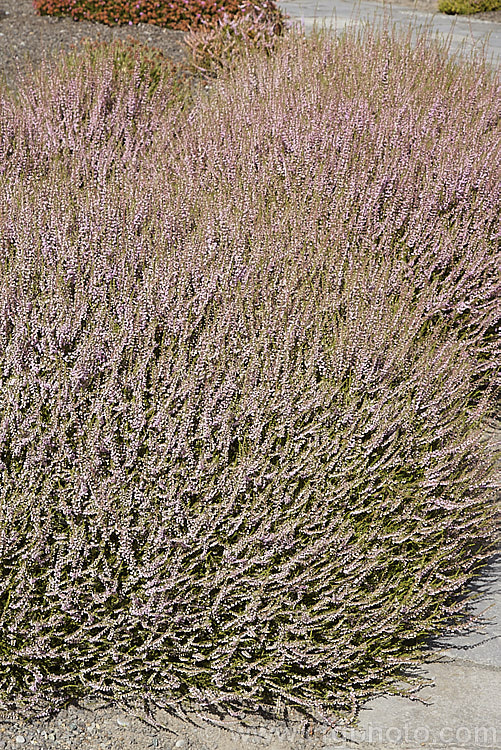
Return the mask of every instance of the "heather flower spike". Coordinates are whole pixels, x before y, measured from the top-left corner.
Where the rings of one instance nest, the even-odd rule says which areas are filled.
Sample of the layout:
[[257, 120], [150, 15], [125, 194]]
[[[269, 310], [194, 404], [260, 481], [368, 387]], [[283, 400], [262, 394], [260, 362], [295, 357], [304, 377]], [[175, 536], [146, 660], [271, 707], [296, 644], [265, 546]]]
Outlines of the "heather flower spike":
[[499, 401], [499, 217], [500, 197], [499, 78], [478, 61], [459, 67], [423, 35], [413, 47], [409, 38], [375, 28], [358, 38], [349, 29], [341, 38], [292, 30], [275, 40], [275, 50], [245, 44], [237, 66], [220, 66], [203, 97], [176, 85], [163, 64], [117, 46], [83, 49], [26, 76], [17, 98], [0, 91], [0, 710], [17, 710], [24, 717], [49, 716], [71, 698], [103, 695], [119, 704], [169, 707], [180, 713], [190, 705], [216, 723], [215, 712], [295, 711], [334, 726], [354, 720], [360, 704], [383, 689], [395, 693], [402, 669], [425, 659], [431, 635], [477, 625], [468, 616], [467, 585], [491, 557], [500, 532], [495, 449], [482, 437]]

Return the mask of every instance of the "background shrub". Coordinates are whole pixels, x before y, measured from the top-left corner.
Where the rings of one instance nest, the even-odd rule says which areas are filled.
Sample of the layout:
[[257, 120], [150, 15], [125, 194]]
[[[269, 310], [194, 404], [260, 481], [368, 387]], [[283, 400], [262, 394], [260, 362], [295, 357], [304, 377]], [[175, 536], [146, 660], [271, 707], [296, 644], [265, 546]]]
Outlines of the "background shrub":
[[472, 13], [491, 11], [501, 9], [501, 0], [439, 0], [438, 6], [438, 10], [443, 13], [450, 14], [474, 14]]
[[219, 20], [216, 28], [211, 27], [203, 20], [206, 30], [193, 30], [184, 37], [184, 42], [189, 51], [189, 64], [192, 70], [202, 75], [205, 79], [216, 77], [223, 67], [238, 66], [239, 56], [245, 47], [255, 48], [259, 47], [271, 54], [275, 48], [277, 37], [284, 33], [285, 28], [279, 13], [267, 4], [265, 0], [263, 7], [256, 6], [251, 2], [245, 2], [240, 5], [241, 14], [233, 18], [226, 14]]
[[[270, 58], [265, 49], [246, 50], [237, 69], [224, 67], [208, 94], [180, 113], [144, 83], [116, 95], [110, 58], [88, 86], [93, 99], [83, 107], [83, 77], [55, 69], [44, 97], [31, 90], [0, 108], [0, 704], [27, 716], [51, 714], [71, 698], [103, 695], [125, 706], [137, 701], [177, 710], [192, 702], [201, 713], [298, 710], [326, 722], [353, 718], [360, 703], [384, 690], [397, 692], [396, 679], [426, 656], [428, 636], [467, 626], [466, 585], [489, 559], [500, 537], [493, 450], [481, 438], [492, 414], [499, 373], [499, 117], [499, 79], [478, 62], [456, 68], [437, 47], [366, 27], [363, 38], [286, 35]], [[119, 150], [118, 169], [110, 169], [110, 154]], [[79, 179], [83, 163], [93, 178]]]
[[[225, 14], [231, 18], [236, 17], [240, 12], [239, 0], [175, 0], [171, 3], [164, 0], [33, 0], [35, 9], [42, 15], [69, 15], [76, 20], [89, 20], [111, 25], [130, 23], [149, 23], [174, 29], [186, 31], [197, 28], [217, 27], [218, 19], [223, 19]], [[258, 0], [253, 5], [269, 10], [273, 17], [283, 20], [289, 16], [281, 11], [273, 0]]]
[[499, 10], [501, 7], [501, 0], [438, 0], [438, 10], [442, 13], [446, 13], [450, 15], [470, 15], [473, 13], [481, 13], [492, 10]]

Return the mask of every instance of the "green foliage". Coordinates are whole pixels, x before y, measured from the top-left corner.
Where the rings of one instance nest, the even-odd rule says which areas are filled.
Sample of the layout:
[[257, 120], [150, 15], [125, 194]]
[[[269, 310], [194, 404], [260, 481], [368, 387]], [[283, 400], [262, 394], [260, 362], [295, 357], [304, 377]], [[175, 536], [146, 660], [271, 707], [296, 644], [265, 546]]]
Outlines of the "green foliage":
[[182, 105], [186, 101], [188, 88], [192, 81], [193, 76], [186, 65], [174, 62], [159, 49], [150, 45], [143, 44], [129, 35], [126, 41], [118, 39], [108, 42], [100, 42], [89, 39], [84, 39], [77, 48], [74, 44], [65, 58], [67, 66], [74, 69], [84, 65], [96, 70], [107, 60], [113, 60], [114, 80], [116, 84], [130, 82], [134, 76], [137, 68], [139, 82], [146, 85], [150, 97], [160, 88], [167, 86], [171, 87], [171, 96], [174, 103]]
[[476, 13], [493, 11], [501, 9], [501, 0], [439, 0], [438, 7], [439, 12], [455, 15], [468, 15]]

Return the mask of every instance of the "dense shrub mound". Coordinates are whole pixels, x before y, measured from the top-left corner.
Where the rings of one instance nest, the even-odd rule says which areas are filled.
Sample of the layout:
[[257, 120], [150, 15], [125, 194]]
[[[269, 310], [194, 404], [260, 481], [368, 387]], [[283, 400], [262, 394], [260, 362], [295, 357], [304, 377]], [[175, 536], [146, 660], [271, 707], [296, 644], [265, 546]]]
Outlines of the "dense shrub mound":
[[226, 16], [233, 18], [246, 15], [254, 9], [261, 9], [275, 23], [275, 31], [278, 35], [284, 31], [284, 20], [289, 17], [276, 5], [275, 0], [244, 1], [234, 0], [175, 0], [171, 3], [164, 0], [33, 0], [34, 7], [39, 14], [57, 16], [69, 15], [75, 20], [85, 20], [103, 23], [107, 25], [147, 23], [184, 31], [200, 28], [216, 28], [218, 22]]
[[[89, 85], [96, 107], [82, 107], [84, 73], [53, 71], [42, 96], [27, 90], [22, 100], [0, 106], [0, 348], [1, 384], [0, 457], [0, 703], [26, 717], [49, 714], [71, 698], [90, 695], [179, 709], [193, 702], [210, 719], [215, 710], [276, 712], [290, 706], [328, 723], [354, 716], [359, 702], [395, 686], [402, 669], [422, 661], [429, 635], [467, 626], [466, 585], [490, 557], [498, 537], [492, 451], [480, 437], [493, 408], [499, 357], [499, 218], [500, 196], [499, 80], [478, 60], [459, 69], [438, 46], [367, 27], [362, 37], [286, 36], [271, 59], [265, 50], [243, 53], [240, 66], [223, 72], [210, 91], [182, 112], [151, 95], [151, 139], [135, 152], [132, 142], [145, 136], [147, 106], [132, 85], [129, 104], [108, 94], [114, 68], [100, 67]], [[135, 153], [110, 170], [108, 139]], [[84, 181], [81, 163], [94, 165]]]

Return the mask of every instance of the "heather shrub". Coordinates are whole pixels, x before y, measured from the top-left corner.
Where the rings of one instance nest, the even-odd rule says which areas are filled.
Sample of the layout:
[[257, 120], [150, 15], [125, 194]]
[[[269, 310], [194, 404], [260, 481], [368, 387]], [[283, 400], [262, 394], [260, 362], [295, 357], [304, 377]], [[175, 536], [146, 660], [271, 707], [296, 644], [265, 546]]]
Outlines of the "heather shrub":
[[[500, 537], [493, 448], [481, 438], [498, 388], [499, 334], [499, 76], [477, 61], [458, 67], [423, 35], [414, 47], [409, 37], [367, 26], [359, 36], [349, 28], [340, 38], [291, 33], [278, 40], [275, 52], [245, 46], [238, 68], [223, 67], [208, 93], [180, 112], [164, 107], [158, 90], [147, 100], [155, 136], [138, 157], [111, 171], [106, 137], [74, 139], [75, 153], [84, 164], [95, 153], [94, 169], [107, 180], [69, 180], [78, 166], [64, 144], [72, 131], [57, 109], [79, 112], [80, 82], [54, 83], [35, 116], [23, 105], [36, 95], [29, 87], [0, 119], [0, 351], [2, 408], [0, 426], [0, 705], [27, 717], [50, 714], [74, 697], [105, 696], [124, 706], [191, 708], [214, 721], [214, 712], [281, 714], [285, 706], [329, 723], [353, 720], [360, 703], [382, 691], [397, 692], [402, 670], [418, 688], [412, 669], [424, 659], [430, 635], [469, 627], [467, 585], [489, 559]], [[130, 130], [126, 105], [116, 111], [109, 138]], [[91, 84], [91, 92], [105, 90], [113, 70], [109, 61]], [[46, 160], [43, 174], [32, 166]]]
[[[69, 15], [76, 20], [91, 20], [109, 25], [147, 23], [185, 31], [196, 28], [217, 27], [218, 19], [223, 19], [226, 15], [233, 19], [240, 14], [240, 0], [177, 0], [170, 2], [155, 0], [33, 0], [34, 7], [39, 14], [56, 16]], [[272, 18], [285, 19], [289, 16], [281, 11], [273, 0], [265, 0], [254, 5], [269, 10]]]
[[[193, 76], [186, 66], [175, 63], [155, 48], [149, 48], [132, 39], [127, 41], [97, 42], [86, 40], [62, 57], [49, 57], [39, 66], [31, 65], [21, 77], [22, 82], [16, 96], [3, 89], [0, 117], [2, 121], [1, 150], [4, 159], [0, 169], [5, 169], [10, 155], [16, 155], [15, 170], [45, 174], [52, 161], [59, 160], [70, 173], [70, 179], [80, 181], [92, 179], [105, 180], [113, 169], [133, 168], [144, 153], [150, 148], [160, 123], [165, 121], [162, 111], [167, 110], [179, 117], [189, 102]], [[20, 122], [18, 114], [20, 107], [24, 113]]]
[[450, 14], [473, 14], [479, 12], [493, 11], [501, 8], [501, 0], [439, 0], [438, 7], [439, 12]]
[[80, 67], [82, 62], [91, 69], [99, 68], [103, 62], [111, 58], [113, 62], [113, 74], [115, 83], [129, 85], [133, 82], [137, 64], [139, 65], [138, 76], [139, 85], [146, 83], [148, 94], [151, 97], [160, 85], [167, 87], [169, 91], [169, 96], [172, 100], [171, 106], [186, 106], [186, 79], [193, 77], [188, 75], [186, 66], [170, 59], [158, 48], [144, 44], [130, 36], [126, 41], [116, 39], [110, 42], [85, 40], [77, 47], [73, 47], [76, 53], [67, 55], [64, 59], [72, 71]]

